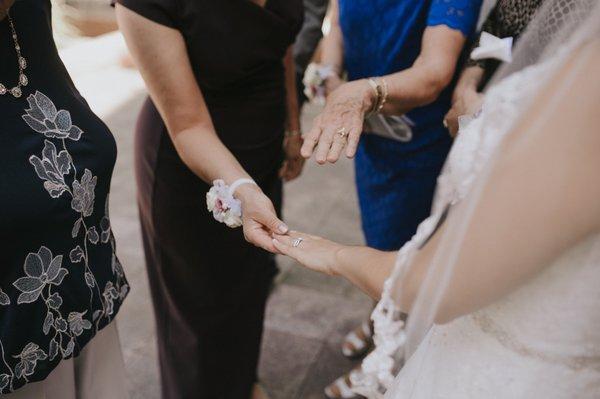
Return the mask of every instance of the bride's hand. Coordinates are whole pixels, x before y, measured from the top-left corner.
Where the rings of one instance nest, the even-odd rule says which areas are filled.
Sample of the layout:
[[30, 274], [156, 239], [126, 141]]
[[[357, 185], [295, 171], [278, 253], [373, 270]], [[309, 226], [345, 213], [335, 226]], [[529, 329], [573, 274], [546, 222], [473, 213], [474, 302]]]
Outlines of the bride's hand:
[[285, 223], [278, 218], [273, 205], [269, 198], [264, 194], [260, 188], [255, 185], [246, 184], [239, 187], [236, 191], [235, 197], [241, 201], [242, 205], [242, 215], [244, 236], [247, 241], [270, 252], [276, 253], [277, 251], [273, 244], [271, 236], [275, 233], [282, 234], [286, 234], [289, 230]]
[[338, 263], [338, 254], [345, 246], [319, 237], [293, 231], [286, 235], [274, 234], [272, 241], [278, 252], [291, 257], [309, 269], [329, 275], [336, 275], [336, 267]]
[[300, 151], [303, 141], [300, 134], [295, 134], [285, 138], [284, 142], [285, 160], [279, 172], [279, 176], [285, 181], [290, 181], [296, 179], [301, 173], [304, 165], [305, 159], [301, 156]]

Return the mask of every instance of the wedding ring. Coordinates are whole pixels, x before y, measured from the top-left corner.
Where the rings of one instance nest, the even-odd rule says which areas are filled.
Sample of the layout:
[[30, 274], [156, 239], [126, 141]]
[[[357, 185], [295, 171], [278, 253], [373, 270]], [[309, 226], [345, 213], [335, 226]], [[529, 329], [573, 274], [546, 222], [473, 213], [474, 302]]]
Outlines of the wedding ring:
[[340, 138], [346, 138], [348, 136], [348, 132], [347, 132], [345, 127], [341, 127], [336, 133], [342, 137]]
[[299, 246], [303, 240], [302, 236], [297, 238], [292, 242], [292, 247], [295, 247], [293, 248], [299, 247]]

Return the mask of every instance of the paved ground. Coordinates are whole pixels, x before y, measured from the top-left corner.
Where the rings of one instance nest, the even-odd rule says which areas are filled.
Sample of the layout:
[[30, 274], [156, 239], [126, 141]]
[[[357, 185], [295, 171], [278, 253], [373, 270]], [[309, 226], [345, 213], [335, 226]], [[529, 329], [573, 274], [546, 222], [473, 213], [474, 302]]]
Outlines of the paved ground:
[[[370, 301], [347, 283], [306, 271], [286, 258], [279, 261], [282, 271], [268, 306], [260, 370], [260, 376], [273, 399], [302, 399], [323, 398], [322, 388], [335, 377], [353, 365], [340, 354], [340, 342], [344, 334], [368, 313]], [[119, 326], [130, 385], [133, 399], [148, 399], [159, 398], [159, 384], [156, 357], [154, 324], [141, 244], [137, 212], [135, 205], [135, 185], [132, 167], [132, 146], [135, 118], [143, 97], [141, 93], [104, 117], [118, 140], [119, 153], [111, 194], [111, 217], [118, 245], [118, 251], [133, 289], [120, 315]], [[345, 243], [358, 243], [362, 242], [351, 162], [345, 161], [333, 166], [317, 166], [313, 163], [308, 164], [302, 177], [285, 188], [286, 203], [284, 209], [286, 222], [293, 228], [325, 236]], [[305, 113], [305, 120], [311, 120], [310, 110]]]

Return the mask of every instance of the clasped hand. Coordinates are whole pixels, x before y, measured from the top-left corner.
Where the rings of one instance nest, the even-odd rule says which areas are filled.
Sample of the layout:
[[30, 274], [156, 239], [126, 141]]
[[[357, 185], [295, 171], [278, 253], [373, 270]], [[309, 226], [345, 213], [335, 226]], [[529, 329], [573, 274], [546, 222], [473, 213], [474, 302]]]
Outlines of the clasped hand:
[[[283, 254], [292, 257], [302, 264], [313, 270], [327, 274], [333, 275], [338, 253], [344, 246], [318, 237], [289, 230], [286, 224], [277, 217], [275, 210], [270, 200], [256, 185], [243, 185], [235, 192], [242, 203], [242, 214], [244, 235], [247, 241], [270, 252]], [[294, 247], [294, 241], [300, 238], [301, 244]]]

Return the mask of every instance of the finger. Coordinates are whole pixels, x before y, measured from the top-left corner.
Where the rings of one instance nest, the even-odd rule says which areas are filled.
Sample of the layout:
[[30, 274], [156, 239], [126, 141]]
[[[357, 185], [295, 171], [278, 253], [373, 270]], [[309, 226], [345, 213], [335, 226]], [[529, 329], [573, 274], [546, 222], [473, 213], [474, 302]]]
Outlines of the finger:
[[286, 234], [289, 230], [288, 226], [281, 220], [277, 217], [273, 210], [273, 213], [263, 214], [258, 215], [254, 218], [256, 222], [263, 226], [268, 230], [275, 233]]
[[302, 255], [302, 250], [299, 246], [294, 248], [293, 243], [297, 237], [292, 237], [288, 235], [282, 236], [284, 235], [274, 235], [272, 241], [274, 246], [277, 250], [285, 255], [290, 256], [298, 260]]
[[314, 150], [314, 149], [318, 142], [322, 131], [320, 122], [321, 118], [319, 116], [315, 118], [312, 127], [307, 134], [303, 136], [303, 144], [301, 148], [301, 155], [305, 158], [310, 158]]
[[273, 238], [272, 243], [274, 247], [278, 252], [282, 254], [293, 258], [297, 260], [299, 254], [298, 253], [297, 248], [293, 248], [292, 246], [282, 243], [279, 239]]
[[335, 131], [342, 129], [338, 127], [329, 126], [324, 129], [322, 133], [318, 144], [315, 153], [315, 159], [318, 164], [323, 164], [326, 162], [329, 151], [333, 142]]
[[355, 125], [350, 129], [346, 146], [346, 155], [348, 158], [352, 158], [355, 156], [358, 146], [360, 140], [360, 136], [362, 132], [362, 123]]
[[299, 237], [293, 237], [291, 232], [288, 232], [288, 234], [284, 235], [274, 233], [272, 237], [276, 239], [283, 244], [288, 246], [292, 246], [293, 242]]
[[271, 238], [267, 231], [260, 229], [255, 229], [248, 233], [247, 237], [248, 241], [256, 246], [273, 253], [280, 253], [274, 245]]
[[327, 157], [327, 161], [331, 163], [335, 163], [339, 158], [342, 151], [346, 145], [347, 139], [339, 134], [336, 134], [328, 154]]
[[287, 160], [283, 162], [281, 167], [279, 170], [278, 174], [279, 178], [285, 179], [286, 174], [287, 176], [289, 163]]
[[304, 159], [300, 158], [292, 161], [291, 166], [288, 171], [289, 171], [288, 176], [288, 180], [292, 180], [296, 178], [301, 174], [303, 167], [304, 163]]

